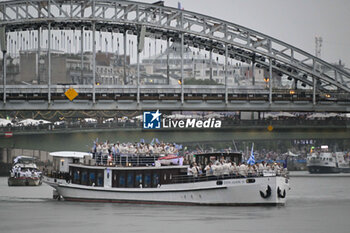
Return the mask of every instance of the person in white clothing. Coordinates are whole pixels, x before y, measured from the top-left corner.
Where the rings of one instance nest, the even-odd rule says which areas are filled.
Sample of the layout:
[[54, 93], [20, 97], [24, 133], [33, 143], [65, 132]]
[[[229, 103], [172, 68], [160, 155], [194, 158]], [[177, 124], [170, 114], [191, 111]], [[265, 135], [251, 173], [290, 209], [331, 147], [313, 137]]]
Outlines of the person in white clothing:
[[252, 165], [248, 164], [247, 169], [247, 176], [250, 177], [253, 175], [253, 170]]
[[31, 177], [32, 176], [32, 172], [28, 169], [25, 174], [27, 178], [28, 177]]
[[223, 175], [228, 176], [230, 172], [230, 169], [231, 163], [225, 163], [222, 165], [223, 171]]
[[258, 164], [258, 175], [261, 176], [262, 176], [264, 171], [266, 167], [264, 167], [265, 162], [263, 160], [263, 162]]
[[218, 176], [218, 171], [216, 163], [211, 166], [213, 171], [213, 175], [216, 176]]
[[238, 170], [235, 162], [231, 162], [230, 171], [230, 175], [232, 175], [237, 176], [238, 174]]
[[213, 173], [213, 171], [212, 162], [208, 162], [210, 163], [205, 167], [205, 170], [204, 168], [207, 177], [215, 175]]
[[238, 171], [239, 175], [243, 177], [246, 177], [247, 175], [247, 168], [245, 164], [243, 163], [241, 164], [239, 164]]
[[193, 177], [198, 177], [199, 173], [199, 169], [196, 163], [194, 163], [192, 169], [191, 169]]
[[217, 160], [216, 165], [216, 167], [215, 172], [216, 170], [215, 174], [216, 172], [216, 176], [220, 176], [223, 175], [223, 165], [219, 162]]

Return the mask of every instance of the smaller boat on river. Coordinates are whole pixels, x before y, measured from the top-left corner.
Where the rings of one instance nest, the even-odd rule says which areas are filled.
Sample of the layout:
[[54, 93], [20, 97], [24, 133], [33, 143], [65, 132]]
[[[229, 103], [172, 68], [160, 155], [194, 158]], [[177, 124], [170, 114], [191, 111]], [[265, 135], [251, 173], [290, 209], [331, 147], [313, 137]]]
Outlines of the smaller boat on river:
[[10, 176], [8, 179], [8, 186], [37, 186], [42, 184], [42, 174], [35, 163], [35, 158], [27, 156], [18, 156], [14, 159], [12, 168], [10, 171]]
[[310, 173], [350, 173], [350, 163], [349, 154], [347, 154], [343, 152], [332, 152], [328, 150], [328, 146], [323, 146], [320, 148], [312, 149], [311, 153], [310, 154], [307, 158], [307, 166]]

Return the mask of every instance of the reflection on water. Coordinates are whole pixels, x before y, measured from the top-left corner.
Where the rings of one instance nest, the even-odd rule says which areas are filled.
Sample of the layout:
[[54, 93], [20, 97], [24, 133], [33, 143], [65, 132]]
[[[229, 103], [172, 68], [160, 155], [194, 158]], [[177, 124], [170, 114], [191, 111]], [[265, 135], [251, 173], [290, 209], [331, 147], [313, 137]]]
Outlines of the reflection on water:
[[167, 232], [175, 233], [182, 232], [270, 232], [306, 232], [310, 233], [347, 232], [350, 226], [348, 219], [350, 212], [350, 177], [325, 177], [321, 178], [309, 177], [296, 177], [291, 179], [291, 190], [286, 207], [221, 207], [193, 206], [188, 207], [178, 206], [89, 203], [61, 202], [52, 200], [51, 188], [46, 185], [38, 187], [7, 187], [7, 178], [0, 178], [0, 226], [1, 232], [34, 232], [38, 233], [55, 232]]

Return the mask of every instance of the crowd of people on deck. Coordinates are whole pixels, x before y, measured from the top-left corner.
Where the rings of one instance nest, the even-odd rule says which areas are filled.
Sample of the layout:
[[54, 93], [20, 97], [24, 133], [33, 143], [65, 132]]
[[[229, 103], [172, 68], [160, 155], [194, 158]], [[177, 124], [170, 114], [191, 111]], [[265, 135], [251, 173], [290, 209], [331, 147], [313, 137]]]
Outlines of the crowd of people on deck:
[[100, 163], [106, 163], [109, 161], [115, 161], [116, 157], [122, 155], [143, 155], [147, 156], [154, 155], [167, 155], [172, 154], [177, 155], [182, 146], [174, 143], [169, 143], [159, 142], [157, 139], [156, 142], [147, 143], [143, 142], [137, 143], [119, 143], [111, 144], [107, 142], [103, 143], [95, 143], [92, 149], [93, 157]]
[[15, 166], [15, 167], [12, 168], [10, 172], [10, 176], [13, 177], [17, 178], [26, 177], [30, 178], [31, 177], [40, 177], [42, 173], [40, 171], [32, 169], [27, 168], [23, 168]]
[[[247, 164], [244, 162], [236, 164], [235, 162], [227, 161], [223, 158], [216, 161], [211, 161], [205, 166], [195, 163], [191, 163], [190, 160], [184, 159], [186, 160], [184, 164], [190, 164], [187, 175], [195, 177], [205, 176], [208, 177], [230, 176], [241, 177], [246, 177], [261, 176], [265, 173], [273, 173], [278, 175], [287, 173], [287, 169], [279, 163], [274, 162], [270, 163], [263, 161], [261, 163]], [[114, 161], [116, 161], [117, 156], [126, 155], [142, 155], [146, 156], [157, 155], [164, 156], [172, 154], [172, 155], [178, 155], [183, 146], [173, 143], [168, 143], [160, 142], [156, 139], [149, 143], [142, 141], [139, 143], [118, 143], [112, 144], [108, 142], [101, 143], [95, 142], [93, 148], [92, 147], [93, 158], [96, 159], [97, 164], [104, 165]], [[230, 147], [223, 152], [229, 152], [233, 150]], [[184, 157], [193, 157], [188, 155]]]
[[283, 174], [287, 172], [287, 168], [284, 168], [281, 164], [277, 163], [267, 163], [263, 162], [254, 164], [252, 165], [244, 163], [244, 162], [236, 164], [235, 162], [220, 160], [222, 161], [217, 161], [213, 162], [211, 161], [203, 168], [200, 164], [192, 163], [188, 170], [187, 175], [191, 175], [194, 177], [205, 176], [209, 177], [214, 176], [218, 177], [221, 176], [249, 177], [261, 176], [265, 173], [272, 173], [278, 175]]

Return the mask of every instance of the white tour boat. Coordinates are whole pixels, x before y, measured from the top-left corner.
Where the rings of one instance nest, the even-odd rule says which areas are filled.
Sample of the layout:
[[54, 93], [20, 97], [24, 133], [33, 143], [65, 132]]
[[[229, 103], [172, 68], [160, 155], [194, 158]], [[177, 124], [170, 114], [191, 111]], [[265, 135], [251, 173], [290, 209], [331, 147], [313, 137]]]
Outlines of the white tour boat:
[[42, 184], [42, 174], [35, 164], [35, 158], [26, 156], [17, 156], [14, 160], [12, 168], [10, 172], [10, 176], [8, 179], [8, 185], [11, 186], [37, 186]]
[[317, 149], [313, 149], [307, 158], [307, 166], [310, 173], [341, 173], [339, 172], [349, 173], [350, 171], [350, 162], [349, 157], [346, 153], [342, 152], [332, 152], [328, 151], [328, 146], [321, 146], [321, 148]]
[[[271, 172], [258, 175], [245, 177], [233, 174], [214, 176], [199, 175], [195, 177], [188, 174], [189, 165], [182, 165], [182, 159], [170, 158], [173, 162], [164, 167], [159, 155], [119, 154], [113, 161], [109, 161], [107, 165], [99, 165], [90, 153], [74, 152], [54, 152], [54, 165], [58, 170], [45, 177], [44, 181], [54, 188], [54, 198], [62, 199], [68, 201], [127, 203], [158, 204], [191, 205], [284, 205], [289, 188], [289, 180], [287, 176]], [[234, 152], [210, 153], [196, 155], [196, 163], [207, 164], [211, 161], [218, 161], [223, 159], [237, 163], [241, 162], [241, 154]]]

